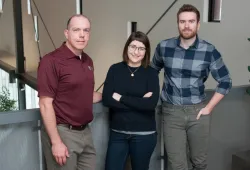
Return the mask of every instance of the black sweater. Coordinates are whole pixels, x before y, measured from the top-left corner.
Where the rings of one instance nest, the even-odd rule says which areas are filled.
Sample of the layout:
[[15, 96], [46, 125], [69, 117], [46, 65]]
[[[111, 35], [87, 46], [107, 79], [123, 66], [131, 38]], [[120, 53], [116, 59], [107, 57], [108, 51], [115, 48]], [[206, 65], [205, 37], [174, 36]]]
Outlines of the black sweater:
[[[110, 108], [111, 118], [111, 128], [117, 130], [138, 132], [142, 131], [153, 131], [156, 129], [155, 120], [155, 108], [157, 104], [159, 97], [159, 80], [157, 71], [150, 67], [144, 68], [142, 65], [134, 74], [133, 78], [129, 69], [133, 72], [138, 68], [129, 67], [125, 62], [121, 62], [111, 66], [108, 72], [104, 85], [103, 94], [103, 98], [102, 100], [104, 105]], [[112, 96], [114, 92], [122, 95], [120, 102], [116, 101]], [[143, 98], [144, 95], [149, 92], [153, 92], [152, 96], [148, 98]]]

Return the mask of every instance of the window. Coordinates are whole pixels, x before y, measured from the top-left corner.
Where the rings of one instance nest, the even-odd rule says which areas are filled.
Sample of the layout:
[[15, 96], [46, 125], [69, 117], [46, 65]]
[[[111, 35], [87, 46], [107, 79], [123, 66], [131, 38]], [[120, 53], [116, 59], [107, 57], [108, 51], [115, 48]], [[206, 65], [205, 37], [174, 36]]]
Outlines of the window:
[[222, 0], [209, 0], [209, 14], [208, 18], [209, 16], [208, 21], [211, 22], [220, 22], [221, 20], [221, 14], [222, 4]]

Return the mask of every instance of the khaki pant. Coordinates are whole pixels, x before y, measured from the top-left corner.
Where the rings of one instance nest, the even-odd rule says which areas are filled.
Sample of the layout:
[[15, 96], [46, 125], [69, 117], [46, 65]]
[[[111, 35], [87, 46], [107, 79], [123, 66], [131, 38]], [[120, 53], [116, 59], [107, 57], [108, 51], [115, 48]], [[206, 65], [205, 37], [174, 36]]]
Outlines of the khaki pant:
[[[169, 165], [171, 170], [186, 170], [190, 169], [195, 170], [207, 170], [207, 163], [208, 147], [210, 127], [210, 115], [202, 115], [199, 120], [196, 120], [196, 117], [201, 109], [205, 107], [205, 103], [197, 104], [198, 105], [178, 106], [172, 105], [164, 102], [162, 106], [163, 119], [164, 123], [164, 141], [168, 157]], [[187, 165], [191, 159], [191, 167]], [[189, 159], [187, 155], [190, 157]], [[189, 153], [186, 152], [189, 151]]]
[[41, 133], [43, 152], [44, 153], [47, 167], [47, 170], [95, 170], [96, 164], [96, 156], [95, 149], [93, 143], [91, 131], [88, 125], [84, 130], [80, 131], [74, 130], [70, 130], [69, 128], [59, 125], [57, 127], [60, 136], [63, 142], [67, 147], [69, 152], [70, 157], [67, 160], [65, 165], [61, 166], [56, 162], [52, 154], [51, 147], [51, 143], [49, 138], [44, 128], [42, 128]]

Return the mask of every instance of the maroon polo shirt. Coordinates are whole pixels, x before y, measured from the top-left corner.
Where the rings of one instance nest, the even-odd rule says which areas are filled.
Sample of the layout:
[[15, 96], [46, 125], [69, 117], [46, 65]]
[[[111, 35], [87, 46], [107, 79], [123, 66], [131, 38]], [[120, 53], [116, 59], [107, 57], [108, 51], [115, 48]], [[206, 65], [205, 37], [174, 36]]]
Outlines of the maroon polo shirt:
[[45, 96], [53, 98], [53, 106], [55, 111], [57, 124], [68, 124], [77, 126], [86, 124], [92, 121], [93, 117], [92, 110], [93, 99], [94, 83], [94, 74], [93, 63], [91, 59], [87, 54], [83, 52], [81, 56], [81, 59], [72, 52], [64, 43], [61, 47], [50, 53], [44, 56], [40, 62], [38, 68], [38, 75], [37, 79], [38, 83], [38, 97]]

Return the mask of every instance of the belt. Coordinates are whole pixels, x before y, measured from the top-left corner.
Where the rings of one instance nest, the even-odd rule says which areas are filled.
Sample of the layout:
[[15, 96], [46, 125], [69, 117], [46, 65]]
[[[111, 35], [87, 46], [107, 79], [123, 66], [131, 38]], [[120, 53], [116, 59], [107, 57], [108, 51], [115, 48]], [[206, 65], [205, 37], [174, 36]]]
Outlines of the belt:
[[206, 104], [206, 102], [204, 101], [201, 102], [196, 104], [186, 105], [174, 105], [167, 102], [163, 102], [162, 105], [163, 106], [170, 108], [174, 108], [178, 109], [185, 108], [193, 108], [201, 106], [205, 106]]
[[80, 131], [85, 129], [88, 125], [89, 124], [78, 126], [71, 125], [65, 124], [60, 124], [58, 125], [63, 126], [69, 128], [71, 130], [76, 130]]

